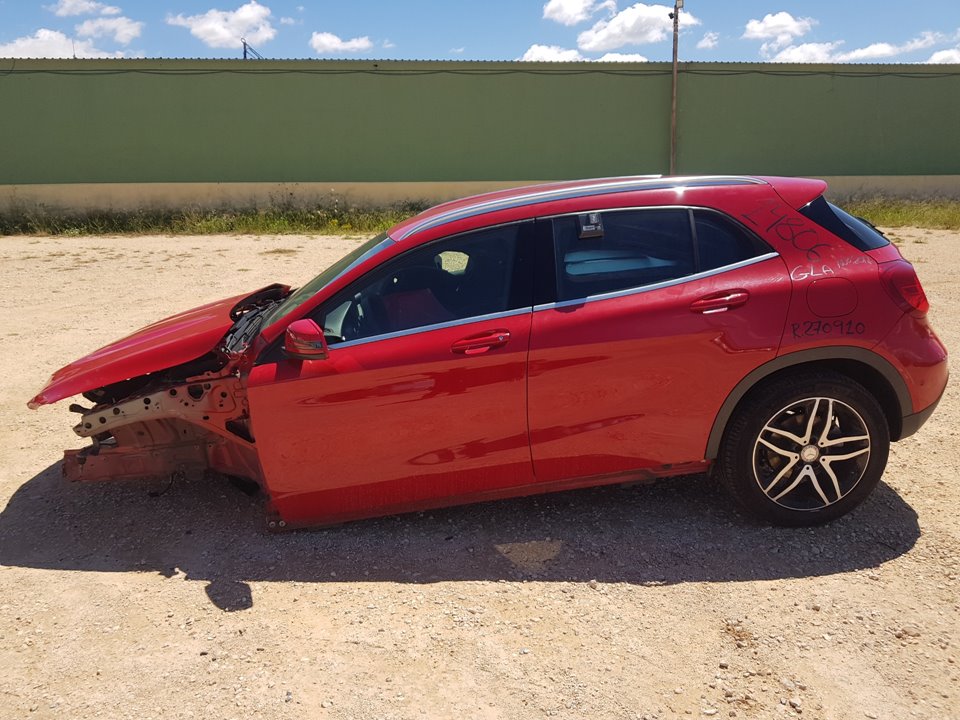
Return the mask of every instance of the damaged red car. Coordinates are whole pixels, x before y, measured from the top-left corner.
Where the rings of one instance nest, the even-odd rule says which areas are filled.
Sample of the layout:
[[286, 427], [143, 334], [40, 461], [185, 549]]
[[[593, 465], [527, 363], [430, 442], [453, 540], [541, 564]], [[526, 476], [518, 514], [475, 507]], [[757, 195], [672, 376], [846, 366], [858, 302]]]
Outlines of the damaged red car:
[[439, 205], [370, 240], [297, 290], [278, 284], [162, 320], [61, 369], [28, 405], [33, 408], [81, 394], [75, 432], [90, 444], [65, 453], [64, 473], [72, 481], [105, 481], [210, 470], [258, 482], [268, 496], [268, 522], [272, 528], [311, 526], [455, 504], [713, 470], [744, 508], [768, 522], [787, 525], [820, 524], [850, 511], [867, 497], [884, 472], [890, 442], [912, 435], [930, 417], [947, 383], [947, 353], [927, 321], [928, 302], [913, 268], [878, 230], [829, 203], [819, 180], [751, 177], [633, 177], [558, 183], [497, 192]]

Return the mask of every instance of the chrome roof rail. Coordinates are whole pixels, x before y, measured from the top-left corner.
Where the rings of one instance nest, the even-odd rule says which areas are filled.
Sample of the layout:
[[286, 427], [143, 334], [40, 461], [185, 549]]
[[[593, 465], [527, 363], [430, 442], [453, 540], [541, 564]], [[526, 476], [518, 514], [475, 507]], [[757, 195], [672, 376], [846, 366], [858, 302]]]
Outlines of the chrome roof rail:
[[674, 177], [652, 176], [635, 176], [602, 179], [588, 184], [568, 187], [552, 187], [548, 184], [531, 186], [529, 192], [504, 198], [496, 198], [445, 211], [424, 219], [405, 228], [392, 238], [399, 242], [425, 230], [459, 220], [492, 212], [552, 201], [624, 192], [678, 188], [758, 184], [767, 184], [761, 179], [743, 176], [678, 176]]

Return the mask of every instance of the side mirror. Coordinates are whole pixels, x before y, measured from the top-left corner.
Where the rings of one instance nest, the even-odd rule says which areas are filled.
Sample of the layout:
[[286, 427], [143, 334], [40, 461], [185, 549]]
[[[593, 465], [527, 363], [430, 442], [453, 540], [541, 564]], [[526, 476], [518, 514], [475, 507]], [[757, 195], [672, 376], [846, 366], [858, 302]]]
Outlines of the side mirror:
[[293, 322], [286, 328], [284, 343], [284, 350], [287, 356], [303, 360], [319, 360], [326, 359], [329, 353], [323, 330], [312, 319], [301, 319]]

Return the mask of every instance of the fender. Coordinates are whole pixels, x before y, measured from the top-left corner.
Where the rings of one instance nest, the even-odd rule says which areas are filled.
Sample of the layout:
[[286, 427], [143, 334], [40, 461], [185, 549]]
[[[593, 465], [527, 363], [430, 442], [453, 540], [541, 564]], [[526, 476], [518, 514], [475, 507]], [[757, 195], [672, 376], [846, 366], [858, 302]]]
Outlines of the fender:
[[[852, 360], [863, 364], [878, 372], [886, 381], [892, 389], [896, 397], [901, 419], [907, 418], [913, 411], [911, 397], [906, 383], [890, 362], [871, 350], [854, 346], [835, 346], [808, 349], [779, 356], [752, 371], [735, 386], [719, 410], [709, 436], [704, 457], [709, 460], [716, 459], [725, 428], [736, 407], [746, 394], [761, 381], [777, 372], [789, 367], [809, 363], [836, 360]], [[895, 440], [910, 434], [905, 427]]]

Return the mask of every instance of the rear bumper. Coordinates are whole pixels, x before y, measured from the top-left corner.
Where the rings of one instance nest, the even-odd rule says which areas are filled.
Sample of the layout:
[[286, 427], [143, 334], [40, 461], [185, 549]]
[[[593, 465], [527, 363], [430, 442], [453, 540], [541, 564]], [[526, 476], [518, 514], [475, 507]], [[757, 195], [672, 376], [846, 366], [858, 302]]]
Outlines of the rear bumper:
[[903, 417], [901, 423], [901, 432], [898, 439], [903, 439], [916, 433], [931, 416], [939, 403], [943, 395], [943, 390], [941, 393], [928, 407], [921, 411]]
[[945, 390], [949, 376], [947, 349], [939, 339], [925, 316], [918, 318], [905, 313], [884, 340], [875, 347], [874, 351], [886, 357], [893, 364], [909, 391], [910, 403], [900, 402], [901, 426], [899, 436], [894, 432], [893, 441], [913, 435], [933, 413]]

